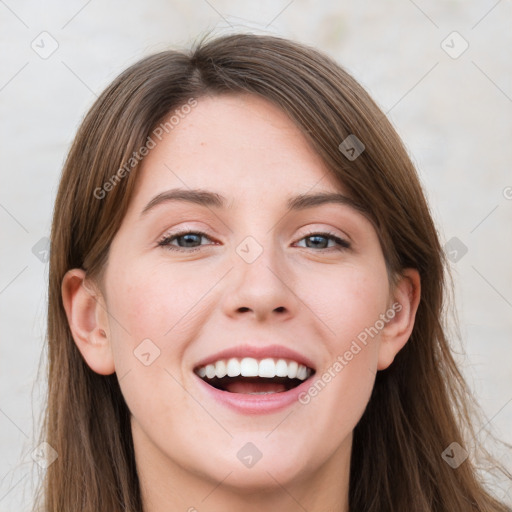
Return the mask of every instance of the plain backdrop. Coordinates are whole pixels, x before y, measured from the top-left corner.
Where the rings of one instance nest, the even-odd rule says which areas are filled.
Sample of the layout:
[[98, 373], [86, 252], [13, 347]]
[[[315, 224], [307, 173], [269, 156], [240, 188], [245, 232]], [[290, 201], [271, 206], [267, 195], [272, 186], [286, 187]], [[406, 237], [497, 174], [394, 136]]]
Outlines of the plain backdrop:
[[[32, 486], [44, 471], [33, 462], [38, 420], [44, 394], [44, 346], [48, 268], [46, 247], [55, 195], [63, 162], [80, 121], [97, 96], [118, 73], [143, 56], [171, 47], [184, 48], [211, 28], [218, 33], [245, 31], [282, 35], [315, 46], [333, 57], [358, 79], [388, 115], [404, 141], [418, 169], [453, 270], [463, 347], [456, 345], [462, 370], [483, 408], [489, 426], [497, 437], [512, 443], [512, 175], [510, 167], [512, 152], [512, 58], [511, 3], [505, 0], [451, 1], [402, 0], [344, 1], [279, 0], [269, 1], [197, 0], [184, 1], [166, 0], [74, 0], [66, 1], [0, 0], [0, 78], [1, 160], [0, 217], [1, 234], [0, 301], [0, 511], [30, 510]], [[495, 495], [512, 500], [510, 482], [495, 485]], [[497, 455], [510, 466], [510, 453], [498, 448]], [[37, 374], [42, 353], [41, 374]]]

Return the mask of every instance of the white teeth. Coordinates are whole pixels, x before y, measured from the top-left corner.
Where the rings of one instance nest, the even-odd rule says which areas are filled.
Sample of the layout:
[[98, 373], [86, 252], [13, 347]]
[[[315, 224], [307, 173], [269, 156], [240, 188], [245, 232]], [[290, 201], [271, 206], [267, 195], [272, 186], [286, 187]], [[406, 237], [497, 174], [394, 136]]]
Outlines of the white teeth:
[[260, 361], [258, 371], [258, 377], [272, 378], [276, 375], [274, 359], [268, 358]]
[[258, 376], [258, 370], [259, 366], [257, 360], [252, 358], [243, 358], [240, 364], [241, 372], [241, 376], [246, 377], [254, 377]]
[[298, 363], [294, 361], [290, 361], [292, 362], [288, 363], [288, 377], [292, 379], [297, 377]]
[[212, 378], [215, 376], [215, 365], [211, 364], [210, 364], [206, 366], [206, 377], [211, 379]]
[[230, 377], [236, 377], [240, 375], [241, 373], [241, 368], [239, 360], [235, 358], [233, 358], [228, 361], [227, 366], [227, 375]]
[[275, 367], [275, 372], [276, 376], [281, 377], [287, 377], [288, 375], [288, 366], [287, 362], [283, 359], [280, 359], [276, 362]]
[[305, 380], [312, 374], [313, 370], [293, 360], [266, 358], [259, 360], [249, 357], [240, 359], [236, 358], [232, 358], [228, 360], [220, 360], [197, 369], [196, 372], [201, 378], [213, 379], [215, 377], [222, 378], [226, 376], [231, 377], [236, 377], [240, 376], [247, 377], [261, 377], [265, 378], [286, 377], [293, 379], [297, 378], [301, 380]]
[[299, 378], [301, 380], [305, 380], [307, 375], [307, 368], [302, 365], [299, 365], [297, 373], [297, 378]]
[[221, 360], [216, 363], [215, 368], [215, 373], [216, 377], [221, 378], [222, 378], [227, 375], [227, 370], [225, 362]]

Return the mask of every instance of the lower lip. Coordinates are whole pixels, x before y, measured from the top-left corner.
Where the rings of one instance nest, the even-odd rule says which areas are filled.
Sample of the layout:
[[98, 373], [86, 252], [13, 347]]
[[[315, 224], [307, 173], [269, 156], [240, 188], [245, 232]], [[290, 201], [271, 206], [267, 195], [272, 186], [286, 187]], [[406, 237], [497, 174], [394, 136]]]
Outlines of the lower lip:
[[298, 402], [300, 394], [309, 388], [311, 377], [307, 379], [300, 385], [290, 390], [282, 392], [265, 394], [253, 394], [233, 393], [221, 390], [209, 385], [198, 376], [195, 375], [199, 382], [201, 387], [215, 400], [220, 403], [229, 407], [237, 412], [245, 414], [261, 414], [275, 412], [290, 406], [294, 403]]

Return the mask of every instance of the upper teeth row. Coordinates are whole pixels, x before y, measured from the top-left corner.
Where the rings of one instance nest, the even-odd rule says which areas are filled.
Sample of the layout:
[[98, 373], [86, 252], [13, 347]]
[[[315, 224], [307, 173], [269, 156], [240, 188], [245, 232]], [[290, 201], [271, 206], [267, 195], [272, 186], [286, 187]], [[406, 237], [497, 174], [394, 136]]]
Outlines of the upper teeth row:
[[197, 373], [201, 378], [206, 377], [210, 379], [215, 377], [222, 378], [226, 376], [231, 377], [243, 376], [244, 377], [262, 377], [266, 378], [283, 377], [287, 377], [291, 379], [297, 378], [301, 380], [307, 379], [312, 373], [311, 369], [295, 361], [291, 360], [267, 358], [260, 360], [248, 357], [242, 359], [234, 358], [227, 360], [220, 360], [214, 363], [198, 368]]

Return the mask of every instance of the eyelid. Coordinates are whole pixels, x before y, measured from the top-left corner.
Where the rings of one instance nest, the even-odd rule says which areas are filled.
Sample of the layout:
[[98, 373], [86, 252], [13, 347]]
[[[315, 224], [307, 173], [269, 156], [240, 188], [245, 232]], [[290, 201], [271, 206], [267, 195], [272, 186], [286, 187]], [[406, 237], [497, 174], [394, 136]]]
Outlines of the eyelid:
[[[184, 234], [190, 233], [194, 233], [201, 234], [212, 239], [214, 234], [210, 234], [211, 230], [207, 227], [201, 227], [186, 222], [178, 224], [179, 227], [169, 227], [158, 237], [157, 241], [159, 241], [166, 238], [178, 236]], [[200, 222], [201, 225], [205, 223]], [[195, 222], [194, 220], [190, 222]]]
[[[331, 225], [327, 224], [319, 223], [310, 223], [305, 226], [306, 233], [300, 236], [307, 236], [313, 234], [324, 233], [332, 235], [344, 239], [351, 244], [353, 241], [349, 234], [339, 228], [336, 228]], [[310, 226], [313, 225], [313, 227]]]

